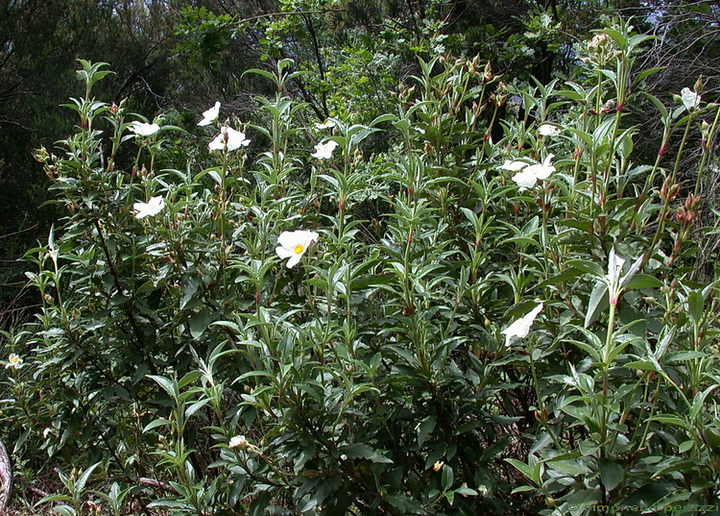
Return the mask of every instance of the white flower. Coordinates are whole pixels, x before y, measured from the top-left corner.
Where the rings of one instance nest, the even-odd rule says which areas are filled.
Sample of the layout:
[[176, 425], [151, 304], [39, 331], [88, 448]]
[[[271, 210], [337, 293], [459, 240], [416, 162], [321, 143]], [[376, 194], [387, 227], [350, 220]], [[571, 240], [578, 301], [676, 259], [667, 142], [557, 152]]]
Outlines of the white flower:
[[531, 165], [524, 169], [523, 172], [532, 174], [539, 179], [545, 179], [551, 175], [556, 169], [552, 164], [551, 166], [551, 161], [554, 156], [553, 154], [548, 154], [541, 165], [540, 163]]
[[324, 123], [316, 123], [315, 126], [316, 128], [321, 130], [335, 127], [336, 125], [335, 121], [331, 119], [327, 119]]
[[543, 303], [540, 303], [529, 313], [514, 322], [504, 330], [500, 332], [506, 336], [506, 346], [510, 346], [513, 339], [517, 338], [521, 339], [526, 337], [535, 319], [543, 308]]
[[214, 150], [221, 151], [225, 149], [232, 151], [237, 149], [242, 146], [248, 146], [252, 140], [247, 139], [244, 133], [227, 126], [223, 126], [219, 134], [210, 142], [209, 147], [210, 150]]
[[151, 198], [147, 203], [139, 202], [133, 204], [133, 207], [137, 212], [135, 216], [138, 220], [147, 216], [152, 216], [157, 214], [164, 209], [165, 205], [164, 199], [160, 196], [156, 196]]
[[240, 448], [244, 449], [248, 447], [249, 443], [246, 438], [242, 435], [238, 435], [231, 438], [228, 445], [231, 448]]
[[615, 285], [619, 283], [620, 275], [623, 269], [625, 263], [625, 259], [617, 255], [614, 246], [609, 253], [608, 262], [608, 273], [606, 277], [609, 284], [611, 285]]
[[320, 143], [315, 146], [315, 153], [311, 154], [311, 156], [320, 159], [331, 159], [332, 153], [338, 145], [337, 141], [331, 140], [326, 143]]
[[7, 368], [12, 367], [16, 369], [20, 369], [23, 365], [23, 360], [19, 356], [19, 355], [12, 353], [14, 354], [10, 354], [8, 358], [8, 362], [5, 366], [5, 368]]
[[221, 104], [220, 102], [215, 102], [215, 105], [209, 109], [203, 112], [203, 117], [201, 121], [196, 125], [201, 126], [206, 126], [210, 124], [218, 118]]
[[521, 171], [514, 175], [512, 179], [518, 184], [521, 190], [522, 190], [534, 187], [538, 180], [543, 180], [549, 177], [556, 169], [550, 162], [554, 155], [549, 153], [548, 155], [542, 163], [538, 163], [528, 166]]
[[286, 264], [289, 269], [298, 263], [310, 244], [317, 241], [319, 234], [312, 231], [299, 230], [292, 232], [283, 232], [278, 239], [278, 246], [275, 251], [281, 259], [290, 258]]
[[155, 134], [161, 127], [157, 124], [151, 124], [138, 121], [132, 121], [129, 127], [129, 130], [139, 136], [149, 136]]
[[561, 129], [556, 126], [548, 123], [544, 123], [539, 126], [538, 131], [539, 136], [555, 136], [561, 133]]
[[610, 252], [608, 258], [608, 273], [605, 278], [609, 292], [609, 301], [611, 305], [616, 305], [622, 288], [639, 270], [642, 263], [643, 256], [641, 255], [633, 264], [628, 272], [624, 276], [620, 277], [625, 265], [626, 260], [616, 254], [614, 246]]
[[689, 111], [693, 110], [699, 107], [701, 100], [701, 96], [690, 89], [690, 88], [686, 87], [681, 90], [681, 100], [686, 109]]

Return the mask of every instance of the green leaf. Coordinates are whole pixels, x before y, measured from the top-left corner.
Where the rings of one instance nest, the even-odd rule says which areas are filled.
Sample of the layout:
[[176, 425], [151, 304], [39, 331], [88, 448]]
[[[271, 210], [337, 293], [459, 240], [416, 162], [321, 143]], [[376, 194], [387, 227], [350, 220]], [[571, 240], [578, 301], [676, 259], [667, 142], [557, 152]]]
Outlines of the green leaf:
[[147, 375], [147, 377], [153, 379], [159, 386], [163, 388], [168, 395], [172, 398], [175, 398], [177, 393], [173, 382], [166, 378], [162, 376], [154, 375]]
[[212, 314], [209, 309], [205, 308], [194, 314], [190, 321], [190, 333], [194, 339], [198, 339], [204, 334], [212, 320]]
[[277, 79], [275, 75], [271, 72], [259, 69], [249, 69], [243, 72], [242, 76], [249, 73], [258, 75], [264, 77], [269, 80], [275, 84], [277, 84]]
[[171, 424], [171, 421], [166, 419], [156, 419], [147, 425], [142, 429], [142, 433], [145, 433], [150, 430], [158, 427], [163, 426], [170, 424]]
[[451, 506], [454, 504], [455, 492], [451, 491], [447, 491], [444, 495], [448, 501]]
[[612, 491], [614, 489], [622, 482], [625, 473], [624, 468], [615, 462], [605, 459], [600, 459], [599, 462], [600, 476], [605, 487], [608, 491]]
[[639, 82], [645, 78], [651, 75], [659, 72], [665, 69], [667, 67], [653, 67], [655, 68], [650, 68], [642, 71], [638, 73], [635, 77], [633, 81], [635, 84]]
[[21, 448], [24, 443], [27, 439], [31, 431], [30, 427], [26, 428], [25, 428], [16, 441], [13, 447], [14, 454], [15, 453], [17, 453]]
[[423, 444], [429, 435], [432, 433], [436, 426], [437, 421], [434, 416], [430, 416], [418, 426], [418, 432], [417, 430], [418, 438], [418, 448], [422, 448]]
[[220, 320], [222, 321], [216, 321], [210, 324], [211, 327], [217, 326], [226, 328], [230, 330], [237, 335], [241, 333], [241, 330], [237, 323], [230, 321]]
[[52, 494], [44, 497], [34, 505], [38, 505], [54, 501], [58, 501], [73, 502], [73, 500], [70, 496], [61, 494]]
[[643, 289], [650, 288], [659, 288], [663, 286], [663, 282], [653, 276], [645, 274], [635, 274], [628, 282], [625, 286], [625, 290]]
[[566, 261], [566, 266], [572, 267], [587, 273], [599, 278], [603, 278], [605, 274], [602, 268], [594, 262], [588, 260], [576, 259]]
[[668, 414], [661, 414], [648, 418], [648, 421], [655, 421], [663, 423], [680, 427], [686, 430], [689, 430], [687, 423], [682, 419], [680, 417]]
[[77, 516], [78, 513], [77, 513], [75, 509], [67, 505], [61, 505], [53, 507], [53, 511], [60, 515], [61, 516]]
[[631, 506], [635, 505], [647, 507], [655, 506], [658, 500], [668, 495], [678, 491], [678, 485], [674, 482], [663, 483], [657, 482], [651, 482], [639, 488], [623, 500], [620, 501], [619, 505], [626, 506]]
[[687, 303], [688, 313], [695, 326], [697, 326], [701, 323], [703, 316], [704, 302], [704, 298], [700, 290], [694, 290], [689, 293], [687, 297]]
[[93, 472], [101, 463], [99, 462], [94, 464], [89, 467], [83, 472], [75, 483], [74, 490], [77, 495], [79, 495], [83, 492], [88, 481]]
[[178, 390], [192, 383], [200, 377], [202, 376], [202, 371], [192, 371], [188, 373], [181, 379], [177, 382]]
[[679, 445], [678, 449], [679, 453], [683, 454], [687, 452], [693, 448], [694, 446], [694, 441], [692, 440], [686, 440]]
[[399, 493], [393, 493], [395, 494], [384, 495], [383, 500], [397, 509], [401, 510], [400, 514], [427, 514], [427, 511], [414, 499], [406, 495]]
[[505, 458], [504, 460], [513, 466], [529, 480], [537, 486], [541, 486], [540, 471], [540, 467], [541, 463], [537, 463], [534, 467], [524, 463], [518, 460], [510, 458]]
[[364, 458], [376, 463], [393, 463], [392, 460], [378, 453], [369, 446], [361, 443], [357, 443], [340, 447], [340, 451], [350, 458]]
[[610, 28], [606, 28], [601, 31], [611, 37], [617, 46], [622, 50], [623, 50], [627, 47], [628, 41], [626, 37], [625, 37], [623, 33], [615, 29]]
[[603, 281], [597, 281], [591, 293], [584, 321], [585, 328], [589, 327], [597, 318], [602, 311], [609, 306], [609, 297], [607, 284]]
[[629, 369], [641, 370], [658, 371], [658, 369], [655, 364], [649, 361], [645, 361], [641, 360], [642, 361], [632, 361], [624, 364], [624, 368], [625, 367]]
[[393, 121], [393, 126], [397, 129], [403, 132], [409, 131], [410, 123], [407, 119], [401, 119], [394, 122]]
[[185, 283], [184, 288], [183, 294], [181, 298], [179, 307], [181, 310], [184, 309], [193, 298], [193, 297], [197, 291], [200, 284], [200, 278], [197, 276], [190, 276]]
[[185, 418], [189, 418], [196, 412], [209, 403], [212, 400], [209, 398], [204, 398], [194, 403], [188, 407], [185, 412]]
[[708, 354], [703, 352], [697, 351], [682, 351], [680, 352], [672, 353], [666, 357], [666, 362], [670, 363], [681, 362], [685, 362], [691, 360], [701, 359], [709, 356]]
[[446, 491], [450, 490], [454, 481], [454, 473], [452, 467], [447, 464], [443, 466], [441, 477], [441, 485], [443, 490]]
[[391, 122], [395, 122], [399, 119], [396, 115], [390, 114], [384, 114], [377, 117], [371, 122], [370, 122], [369, 126], [373, 127], [379, 124], [379, 123], [391, 121]]
[[525, 485], [523, 486], [519, 486], [513, 489], [511, 493], [513, 494], [523, 492], [527, 492], [536, 491], [536, 488], [532, 486]]
[[597, 504], [601, 499], [601, 495], [599, 489], [581, 489], [581, 488], [570, 493], [564, 500], [568, 504], [569, 512], [572, 516], [579, 516], [588, 514], [588, 507]]

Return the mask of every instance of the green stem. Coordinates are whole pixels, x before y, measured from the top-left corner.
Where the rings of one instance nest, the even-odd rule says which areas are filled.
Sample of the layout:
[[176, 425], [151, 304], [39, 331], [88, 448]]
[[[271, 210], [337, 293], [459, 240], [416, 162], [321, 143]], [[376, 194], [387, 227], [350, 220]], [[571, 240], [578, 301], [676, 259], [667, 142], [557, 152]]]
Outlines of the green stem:
[[[601, 365], [602, 369], [602, 391], [600, 411], [600, 422], [601, 453], [604, 458], [605, 455], [608, 421], [609, 414], [607, 409], [609, 385], [609, 373], [610, 357], [612, 350], [613, 337], [615, 320], [617, 299], [611, 301], [605, 346], [603, 350], [603, 361]], [[616, 296], [619, 297], [619, 291]]]
[[[671, 195], [667, 195], [662, 204], [660, 212], [658, 216], [658, 227], [655, 233], [651, 244], [649, 247], [647, 252], [644, 257], [642, 266], [644, 266], [653, 254], [656, 246], [659, 242], [660, 238], [665, 226], [665, 222], [671, 199]], [[685, 131], [679, 147], [673, 170], [668, 183], [668, 188], [672, 188], [675, 183], [676, 176], [678, 171], [683, 150], [688, 138], [693, 116], [690, 116], [686, 125]]]
[[714, 141], [718, 123], [720, 120], [720, 109], [718, 109], [715, 118], [708, 134], [700, 165], [699, 165], [694, 193], [695, 197], [699, 195], [703, 175], [711, 150], [714, 145]]

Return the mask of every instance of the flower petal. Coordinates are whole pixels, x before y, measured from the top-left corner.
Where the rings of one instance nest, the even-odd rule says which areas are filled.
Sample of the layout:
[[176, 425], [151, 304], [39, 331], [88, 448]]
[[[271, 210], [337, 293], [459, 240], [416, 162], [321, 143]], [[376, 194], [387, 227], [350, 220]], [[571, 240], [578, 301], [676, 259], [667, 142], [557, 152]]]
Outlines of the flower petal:
[[299, 253], [301, 254], [293, 254], [290, 258], [286, 264], [287, 268], [291, 268], [297, 264], [298, 264], [301, 258], [303, 253]]
[[514, 338], [525, 338], [528, 334], [531, 327], [535, 319], [543, 308], [543, 303], [542, 302], [527, 314], [514, 322], [504, 330], [500, 332], [506, 336], [506, 345], [509, 346]]
[[504, 170], [515, 172], [519, 171], [529, 165], [526, 162], [517, 160], [513, 161], [509, 160], [505, 160], [503, 164], [497, 168]]
[[276, 248], [276, 252], [278, 256], [282, 259], [290, 258], [296, 254], [292, 251], [292, 250], [285, 247], [279, 246], [277, 247]]
[[221, 104], [219, 101], [215, 102], [214, 106], [207, 110], [202, 113], [203, 119], [196, 125], [201, 126], [207, 126], [218, 118]]

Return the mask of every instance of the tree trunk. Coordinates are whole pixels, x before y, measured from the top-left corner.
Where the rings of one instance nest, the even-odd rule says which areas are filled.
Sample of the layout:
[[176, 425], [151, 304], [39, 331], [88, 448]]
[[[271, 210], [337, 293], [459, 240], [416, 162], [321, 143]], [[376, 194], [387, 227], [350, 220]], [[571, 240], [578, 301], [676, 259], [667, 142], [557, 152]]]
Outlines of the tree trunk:
[[12, 472], [10, 460], [5, 447], [2, 441], [0, 441], [0, 514], [5, 514], [5, 510], [10, 498], [12, 483]]

